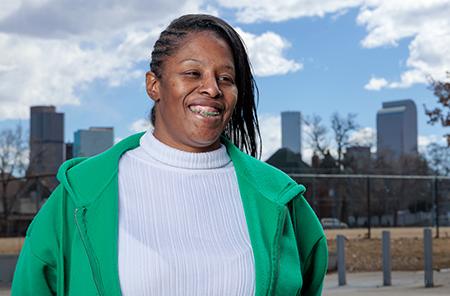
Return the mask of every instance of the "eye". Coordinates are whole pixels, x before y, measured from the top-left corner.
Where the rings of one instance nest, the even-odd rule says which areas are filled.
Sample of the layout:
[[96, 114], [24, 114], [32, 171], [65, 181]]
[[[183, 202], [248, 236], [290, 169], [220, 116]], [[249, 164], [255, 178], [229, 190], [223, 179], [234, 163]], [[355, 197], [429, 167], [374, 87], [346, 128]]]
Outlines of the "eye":
[[228, 75], [222, 75], [220, 76], [219, 76], [218, 80], [220, 81], [218, 82], [223, 82], [231, 84], [234, 84], [234, 78], [232, 76]]
[[199, 71], [193, 70], [190, 70], [186, 71], [183, 73], [185, 76], [195, 78], [200, 77], [200, 75], [201, 75]]

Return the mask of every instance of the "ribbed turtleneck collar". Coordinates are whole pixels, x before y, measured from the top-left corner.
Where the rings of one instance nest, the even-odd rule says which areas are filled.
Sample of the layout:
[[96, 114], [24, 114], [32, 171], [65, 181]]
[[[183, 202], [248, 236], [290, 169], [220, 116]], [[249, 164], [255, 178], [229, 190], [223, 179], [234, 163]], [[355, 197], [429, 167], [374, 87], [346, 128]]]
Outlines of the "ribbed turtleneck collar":
[[171, 147], [161, 142], [153, 136], [153, 130], [149, 129], [140, 139], [140, 146], [145, 153], [144, 157], [151, 157], [153, 161], [157, 161], [164, 164], [174, 167], [189, 169], [211, 169], [225, 167], [232, 161], [227, 153], [226, 148], [223, 144], [216, 150], [208, 152], [196, 153], [179, 150]]

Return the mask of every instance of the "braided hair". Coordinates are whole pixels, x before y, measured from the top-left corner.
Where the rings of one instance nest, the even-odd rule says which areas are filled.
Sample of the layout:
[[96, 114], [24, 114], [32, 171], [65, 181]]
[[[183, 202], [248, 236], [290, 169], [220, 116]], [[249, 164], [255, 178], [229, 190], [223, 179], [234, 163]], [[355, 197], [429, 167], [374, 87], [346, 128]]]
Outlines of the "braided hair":
[[[224, 130], [222, 135], [228, 138], [237, 146], [242, 150], [256, 158], [260, 153], [261, 145], [261, 140], [258, 120], [256, 111], [255, 94], [258, 100], [258, 90], [252, 74], [250, 64], [244, 44], [237, 32], [227, 23], [221, 19], [213, 16], [201, 14], [188, 14], [180, 17], [172, 21], [168, 27], [160, 34], [159, 38], [155, 43], [151, 56], [150, 69], [158, 78], [161, 78], [165, 59], [173, 54], [180, 47], [182, 42], [188, 34], [197, 32], [210, 31], [214, 32], [217, 36], [226, 41], [231, 50], [236, 69], [236, 84], [238, 91], [238, 99], [233, 113], [230, 120]], [[155, 104], [151, 111], [151, 121], [154, 126], [155, 123]]]

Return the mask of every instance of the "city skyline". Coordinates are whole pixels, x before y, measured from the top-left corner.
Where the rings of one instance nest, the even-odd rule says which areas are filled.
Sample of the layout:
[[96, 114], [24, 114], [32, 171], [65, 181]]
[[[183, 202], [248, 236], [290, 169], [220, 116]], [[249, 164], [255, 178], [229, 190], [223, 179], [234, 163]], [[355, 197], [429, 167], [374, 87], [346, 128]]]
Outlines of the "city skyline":
[[[344, 154], [351, 150], [356, 151], [360, 149], [367, 150], [371, 154], [383, 157], [390, 156], [397, 158], [407, 154], [417, 155], [418, 151], [417, 118], [417, 109], [413, 100], [382, 102], [382, 108], [376, 113], [377, 127], [375, 134], [367, 133], [360, 139], [355, 138], [356, 131], [351, 134], [350, 141], [344, 148]], [[61, 155], [69, 153], [71, 155], [62, 157], [66, 160], [75, 157], [90, 157], [102, 152], [114, 145], [114, 127], [90, 127], [86, 129], [77, 129], [73, 135], [73, 142], [65, 141], [64, 128], [65, 124], [63, 112], [57, 112], [56, 107], [51, 105], [30, 106], [31, 117], [29, 141], [30, 163], [33, 163], [33, 155], [41, 153], [43, 148], [38, 148], [45, 142], [47, 138], [56, 136], [61, 147]], [[302, 142], [305, 135], [309, 137], [308, 124], [303, 118], [300, 111], [282, 111], [280, 115], [281, 121], [281, 149], [287, 149], [302, 158], [303, 150]], [[323, 149], [330, 150], [335, 158], [337, 152], [333, 150], [334, 145], [330, 142], [331, 132], [326, 135]], [[272, 157], [278, 149], [263, 160], [265, 161]], [[311, 164], [312, 159], [307, 159], [306, 163]], [[58, 165], [52, 169], [56, 171], [60, 163], [55, 165]]]
[[[0, 3], [0, 107], [0, 128], [10, 127], [29, 118], [29, 107], [33, 105], [55, 105], [59, 111], [66, 113], [65, 142], [73, 141], [73, 131], [91, 126], [113, 126], [115, 131], [116, 141], [142, 129], [151, 106], [143, 85], [144, 77], [152, 45], [161, 29], [173, 18], [183, 13], [206, 12], [215, 14], [226, 19], [240, 32], [247, 45], [260, 93], [259, 114], [263, 139], [263, 160], [281, 147], [281, 111], [300, 111], [304, 115], [319, 114], [329, 127], [329, 118], [334, 111], [341, 114], [356, 113], [361, 129], [354, 137], [363, 137], [374, 133], [376, 126], [376, 111], [381, 108], [382, 102], [411, 99], [417, 104], [419, 149], [434, 139], [443, 142], [444, 128], [427, 125], [423, 105], [434, 106], [436, 99], [427, 87], [426, 74], [441, 80], [450, 68], [450, 24], [447, 16], [450, 12], [450, 1], [416, 1], [405, 6], [402, 1], [323, 1], [311, 4], [304, 1], [293, 1], [289, 4], [247, 1], [184, 1], [182, 5], [175, 1], [134, 1], [126, 5], [114, 2], [109, 5], [92, 6], [86, 4], [76, 10], [77, 1], [62, 4], [52, 0], [26, 5], [30, 1], [24, 0], [10, 4]], [[304, 159], [309, 160], [310, 150], [303, 142]], [[81, 13], [85, 22], [77, 21]], [[122, 15], [116, 15], [119, 5]], [[154, 9], [156, 3], [159, 10]]]

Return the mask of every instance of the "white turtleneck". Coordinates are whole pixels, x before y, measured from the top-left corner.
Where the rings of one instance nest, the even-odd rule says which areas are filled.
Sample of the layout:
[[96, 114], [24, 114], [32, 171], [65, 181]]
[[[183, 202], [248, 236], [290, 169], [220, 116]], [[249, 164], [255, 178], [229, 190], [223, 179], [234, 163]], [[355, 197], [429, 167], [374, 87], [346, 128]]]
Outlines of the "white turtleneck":
[[124, 154], [119, 162], [119, 227], [118, 258], [120, 283], [122, 295], [254, 295], [255, 277], [253, 254], [234, 167], [223, 144], [218, 150], [202, 153], [193, 153], [177, 150], [158, 141], [149, 130], [142, 136], [139, 147]]

